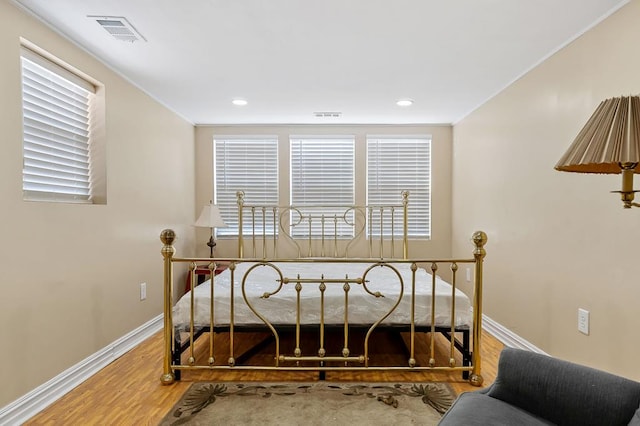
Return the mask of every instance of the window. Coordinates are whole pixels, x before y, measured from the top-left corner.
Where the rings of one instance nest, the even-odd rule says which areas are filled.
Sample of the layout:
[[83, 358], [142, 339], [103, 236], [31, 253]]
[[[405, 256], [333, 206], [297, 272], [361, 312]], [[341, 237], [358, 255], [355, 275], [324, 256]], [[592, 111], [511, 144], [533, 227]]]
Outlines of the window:
[[[290, 140], [291, 154], [291, 205], [305, 205], [334, 206], [344, 207], [354, 205], [354, 136], [328, 136], [322, 137], [300, 136], [291, 136]], [[339, 236], [353, 236], [353, 227], [343, 224], [336, 229]], [[313, 219], [312, 224], [312, 236], [318, 236], [322, 235], [320, 219]], [[293, 236], [299, 235], [303, 230], [295, 227], [291, 230]], [[313, 209], [309, 208], [302, 214], [313, 214]], [[292, 212], [291, 223], [295, 223], [297, 219]], [[342, 214], [343, 210], [336, 209], [335, 213]], [[353, 215], [347, 219], [353, 221]], [[308, 234], [308, 226], [304, 231]]]
[[[407, 137], [409, 136], [393, 137], [386, 136], [382, 137], [367, 136], [367, 205], [401, 205], [401, 191], [406, 190], [410, 191], [408, 215], [408, 236], [430, 238], [430, 191], [431, 137], [427, 136]], [[372, 234], [380, 237], [380, 218], [374, 218], [372, 225]], [[383, 234], [388, 237], [391, 233], [391, 218], [382, 222]], [[402, 224], [402, 210], [398, 209], [394, 212], [396, 224]], [[397, 235], [402, 236], [402, 228], [396, 225], [393, 232]]]
[[[235, 136], [223, 137], [214, 138], [214, 199], [220, 210], [227, 227], [217, 230], [219, 235], [238, 235], [237, 195], [237, 191], [245, 191], [245, 205], [278, 205], [278, 178], [277, 174], [278, 166], [278, 140], [276, 136]], [[247, 216], [247, 221], [243, 223], [244, 234], [250, 234], [252, 223]], [[267, 217], [266, 230], [267, 234], [273, 232], [272, 221]], [[261, 218], [256, 224], [256, 231], [263, 231]]]
[[25, 200], [76, 202], [93, 202], [90, 147], [92, 120], [91, 109], [96, 89], [94, 85], [68, 70], [23, 46], [21, 53], [23, 114], [23, 196]]

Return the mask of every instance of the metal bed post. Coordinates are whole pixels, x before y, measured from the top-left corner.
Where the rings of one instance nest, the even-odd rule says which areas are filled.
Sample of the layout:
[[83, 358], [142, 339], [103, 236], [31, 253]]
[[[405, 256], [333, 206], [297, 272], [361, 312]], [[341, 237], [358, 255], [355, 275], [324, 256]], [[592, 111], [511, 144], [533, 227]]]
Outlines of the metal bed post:
[[243, 216], [244, 202], [244, 198], [245, 192], [241, 191], [236, 192], [238, 211], [238, 257], [242, 259], [244, 254], [243, 233]]
[[472, 240], [475, 246], [474, 252], [475, 264], [475, 278], [473, 308], [473, 352], [472, 356], [473, 362], [473, 368], [469, 380], [470, 384], [477, 386], [481, 386], [483, 382], [483, 378], [481, 374], [481, 359], [480, 348], [482, 313], [482, 296], [483, 274], [483, 260], [486, 254], [484, 247], [488, 239], [486, 233], [477, 230], [473, 235]]
[[172, 258], [176, 251], [172, 244], [175, 239], [175, 232], [170, 229], [166, 229], [161, 232], [160, 238], [164, 245], [161, 251], [164, 259], [164, 352], [163, 373], [160, 379], [163, 385], [169, 385], [175, 382], [175, 377], [171, 367], [172, 357], [172, 344], [173, 338], [172, 334], [173, 326], [172, 314], [173, 272], [173, 267]]
[[408, 203], [409, 191], [402, 191], [403, 218], [403, 259], [408, 259], [409, 254], [408, 253]]

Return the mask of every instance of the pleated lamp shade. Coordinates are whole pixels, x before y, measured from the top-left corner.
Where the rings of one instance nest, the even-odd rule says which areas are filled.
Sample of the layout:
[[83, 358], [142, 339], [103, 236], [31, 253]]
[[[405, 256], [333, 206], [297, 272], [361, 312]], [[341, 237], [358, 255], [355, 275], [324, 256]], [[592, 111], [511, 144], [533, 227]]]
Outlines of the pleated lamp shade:
[[603, 100], [573, 142], [568, 150], [555, 166], [556, 170], [569, 172], [590, 173], [619, 174], [623, 168], [632, 169], [634, 173], [640, 173], [640, 167], [636, 167], [640, 161], [640, 96], [625, 96]]

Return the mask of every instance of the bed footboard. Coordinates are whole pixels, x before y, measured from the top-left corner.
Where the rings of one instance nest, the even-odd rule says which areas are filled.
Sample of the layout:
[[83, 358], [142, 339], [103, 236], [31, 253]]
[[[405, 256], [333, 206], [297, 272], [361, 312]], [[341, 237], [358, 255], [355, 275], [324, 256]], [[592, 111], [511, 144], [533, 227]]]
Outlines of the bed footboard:
[[[176, 234], [171, 230], [164, 230], [161, 235], [164, 264], [164, 355], [162, 384], [170, 384], [180, 377], [180, 371], [194, 369], [316, 371], [320, 372], [345, 370], [458, 371], [467, 375], [470, 383], [476, 386], [482, 386], [480, 344], [481, 346], [483, 265], [487, 235], [480, 231], [473, 234], [472, 241], [474, 245], [473, 258], [436, 260], [424, 259], [304, 259], [304, 263], [322, 264], [332, 262], [323, 274], [288, 273], [285, 268], [292, 259], [198, 258], [176, 258], [173, 243]], [[186, 261], [192, 269], [197, 263], [207, 262], [212, 273], [217, 263], [229, 264], [230, 286], [218, 282], [214, 273], [207, 291], [208, 298], [205, 323], [196, 317], [195, 281], [186, 304], [190, 311], [186, 321], [174, 325], [173, 264]], [[376, 331], [386, 328], [402, 329], [408, 336], [408, 356], [402, 365], [387, 366], [372, 365], [370, 361], [370, 343]], [[275, 345], [273, 363], [269, 365], [244, 365], [238, 362], [236, 351], [236, 339], [241, 339], [241, 332], [258, 328], [272, 334]], [[475, 270], [472, 301], [471, 324], [457, 324], [456, 297], [456, 281], [459, 265], [472, 265]], [[369, 323], [362, 325], [362, 320], [352, 321], [354, 317], [349, 299], [354, 288], [360, 288], [374, 300], [387, 298], [390, 303], [388, 312]], [[441, 264], [450, 265], [452, 292], [449, 325], [439, 324], [436, 315], [436, 272]], [[292, 312], [296, 313], [293, 322], [285, 324], [268, 316], [259, 304], [264, 300], [283, 298], [284, 289], [291, 290]], [[415, 312], [418, 305], [417, 276], [421, 270], [420, 265], [431, 265], [431, 308], [427, 316]], [[398, 296], [381, 294], [373, 288], [368, 274], [380, 268], [398, 276]], [[276, 288], [265, 292], [254, 300], [251, 296], [251, 273], [261, 269], [274, 270], [276, 275]], [[330, 286], [344, 299], [340, 321], [326, 318], [325, 297]], [[310, 308], [301, 302], [300, 294], [308, 288], [318, 291], [318, 317], [312, 325], [302, 319], [302, 312], [308, 314]], [[222, 331], [229, 333], [226, 359], [221, 360], [214, 358], [214, 333]], [[438, 364], [434, 351], [434, 336], [440, 333], [445, 335], [448, 342], [448, 361]], [[335, 353], [329, 353], [326, 338], [329, 329], [339, 330], [342, 349]], [[333, 276], [331, 270], [341, 264], [362, 265], [362, 274]], [[194, 343], [197, 338], [207, 339], [209, 354], [201, 360], [193, 352]], [[301, 337], [311, 329], [317, 336], [317, 346], [313, 349], [301, 348]], [[285, 330], [293, 335], [295, 342], [293, 352], [281, 351], [281, 338]], [[427, 353], [416, 354], [416, 340], [422, 338], [419, 333], [430, 337]], [[356, 327], [365, 331], [364, 344], [353, 347], [350, 339]], [[220, 299], [218, 294], [228, 287], [229, 292], [224, 313], [215, 312], [221, 307], [213, 302]], [[236, 321], [241, 309], [248, 310], [258, 320], [254, 323]], [[400, 310], [409, 317], [399, 324], [391, 319]], [[416, 361], [418, 354], [428, 361], [421, 363]], [[406, 266], [406, 274], [399, 272], [399, 266]], [[242, 283], [236, 291], [234, 283]], [[462, 341], [455, 335], [463, 335]]]

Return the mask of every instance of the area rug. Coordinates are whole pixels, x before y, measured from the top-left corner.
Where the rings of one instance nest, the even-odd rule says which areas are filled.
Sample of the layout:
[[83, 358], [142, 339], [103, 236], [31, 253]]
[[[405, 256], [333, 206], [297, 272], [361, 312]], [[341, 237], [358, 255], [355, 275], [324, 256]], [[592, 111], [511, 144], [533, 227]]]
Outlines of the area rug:
[[193, 384], [181, 399], [164, 418], [160, 425], [326, 425], [435, 425], [456, 397], [455, 393], [447, 383], [388, 383], [320, 382], [261, 383], [255, 382], [202, 382]]

